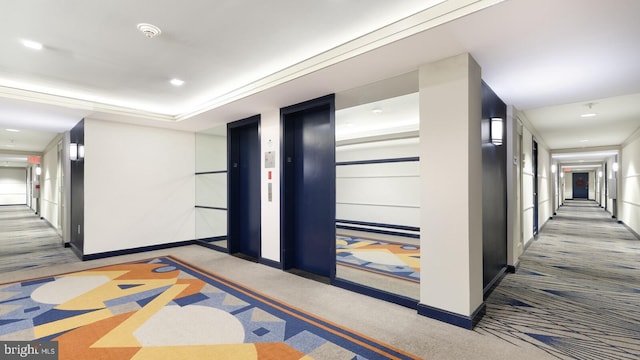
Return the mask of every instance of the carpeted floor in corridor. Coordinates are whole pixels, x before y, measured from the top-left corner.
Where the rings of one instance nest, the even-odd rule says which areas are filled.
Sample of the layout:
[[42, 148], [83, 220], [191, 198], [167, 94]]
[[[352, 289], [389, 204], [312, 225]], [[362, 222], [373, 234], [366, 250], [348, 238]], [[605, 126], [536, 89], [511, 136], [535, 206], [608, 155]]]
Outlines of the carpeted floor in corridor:
[[487, 300], [487, 313], [474, 330], [481, 334], [497, 337], [516, 344], [524, 341], [535, 345], [555, 357], [565, 359], [640, 359], [640, 249], [640, 241], [623, 225], [619, 223], [593, 201], [566, 201], [520, 258], [519, 268], [515, 274], [508, 274]]

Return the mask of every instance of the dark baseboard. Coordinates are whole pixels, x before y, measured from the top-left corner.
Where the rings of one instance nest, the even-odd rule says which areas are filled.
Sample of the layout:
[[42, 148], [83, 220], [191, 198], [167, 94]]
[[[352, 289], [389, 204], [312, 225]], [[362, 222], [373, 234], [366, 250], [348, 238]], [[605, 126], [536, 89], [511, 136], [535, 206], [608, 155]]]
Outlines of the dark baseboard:
[[207, 248], [219, 251], [224, 253], [228, 253], [228, 248], [226, 247], [220, 246], [215, 243], [216, 242], [211, 242], [204, 240], [196, 240], [196, 244]]
[[223, 236], [212, 237], [196, 239], [199, 241], [208, 243], [220, 241], [227, 240], [227, 236], [226, 235], [221, 235]]
[[453, 325], [470, 330], [475, 326], [486, 313], [486, 304], [483, 302], [470, 316], [466, 316], [439, 309], [422, 304], [418, 304], [418, 314]]
[[283, 268], [281, 263], [276, 261], [260, 257], [259, 259], [259, 263], [270, 267], [282, 270]]
[[506, 268], [506, 272], [509, 273], [516, 273], [519, 268], [520, 264], [519, 259], [518, 262], [516, 264], [512, 265], [507, 265]]
[[82, 255], [81, 258], [83, 261], [92, 260], [117, 256], [144, 252], [164, 249], [184, 246], [188, 245], [199, 244], [198, 240], [190, 240], [184, 241], [171, 243], [148, 246], [141, 247], [107, 252], [86, 255]]
[[417, 309], [418, 300], [380, 290], [367, 286], [341, 279], [332, 279], [331, 285], [378, 299], [396, 304], [413, 309]]
[[234, 252], [236, 253], [230, 253], [232, 256], [248, 261], [256, 263], [258, 263], [258, 258], [253, 256], [238, 252]]
[[72, 245], [68, 242], [65, 242], [64, 245], [65, 248], [70, 248], [71, 246]]
[[315, 281], [325, 284], [329, 285], [331, 282], [329, 277], [313, 273], [303, 270], [295, 268], [288, 268], [290, 269], [285, 269], [284, 271], [304, 278]]
[[638, 239], [640, 240], [640, 234], [626, 224], [622, 221], [618, 221], [619, 224], [621, 224], [629, 231]]

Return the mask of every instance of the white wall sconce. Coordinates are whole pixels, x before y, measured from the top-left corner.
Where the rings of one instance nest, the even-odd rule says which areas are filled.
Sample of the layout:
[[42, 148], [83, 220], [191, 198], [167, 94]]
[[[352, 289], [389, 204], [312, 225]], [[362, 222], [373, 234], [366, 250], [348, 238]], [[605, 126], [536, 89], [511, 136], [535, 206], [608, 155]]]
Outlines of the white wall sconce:
[[499, 117], [494, 117], [490, 119], [490, 124], [491, 142], [495, 145], [502, 145], [503, 143], [503, 119]]
[[603, 172], [601, 171], [599, 171], [598, 175], [601, 179], [603, 175]]
[[612, 166], [612, 170], [615, 172], [617, 172], [619, 167], [618, 162], [614, 162]]
[[561, 172], [560, 175], [561, 178], [564, 178], [564, 172]]
[[70, 143], [69, 150], [69, 157], [71, 161], [81, 160], [84, 159], [85, 152], [84, 147], [82, 144]]
[[551, 172], [555, 174], [557, 170], [557, 168], [556, 164], [552, 164], [551, 167]]
[[41, 170], [42, 172], [41, 167], [39, 163], [36, 167], [35, 172], [36, 170], [36, 175], [39, 175], [37, 176], [41, 175]]

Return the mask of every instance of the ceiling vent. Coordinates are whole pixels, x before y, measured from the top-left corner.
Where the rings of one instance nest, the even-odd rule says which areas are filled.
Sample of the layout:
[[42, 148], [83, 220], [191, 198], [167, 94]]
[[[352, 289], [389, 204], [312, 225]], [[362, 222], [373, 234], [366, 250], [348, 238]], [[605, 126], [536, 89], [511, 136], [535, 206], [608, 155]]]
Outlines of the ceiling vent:
[[137, 25], [137, 27], [145, 36], [149, 38], [153, 38], [161, 33], [161, 31], [158, 27], [151, 24], [143, 23], [141, 23]]

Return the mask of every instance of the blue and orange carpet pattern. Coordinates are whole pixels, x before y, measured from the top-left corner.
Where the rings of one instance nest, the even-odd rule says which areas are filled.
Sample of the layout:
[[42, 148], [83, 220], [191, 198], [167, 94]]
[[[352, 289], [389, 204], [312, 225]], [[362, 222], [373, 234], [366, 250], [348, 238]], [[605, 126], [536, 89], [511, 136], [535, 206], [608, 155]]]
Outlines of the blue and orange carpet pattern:
[[229, 280], [197, 268], [173, 257], [163, 257], [139, 262], [116, 265], [15, 283], [0, 285], [0, 340], [58, 340], [61, 359], [336, 359], [415, 359], [412, 355], [295, 308]]
[[487, 313], [474, 330], [487, 336], [494, 336], [516, 344], [524, 342], [541, 348], [554, 358], [567, 359], [640, 359], [640, 240], [592, 201], [568, 201], [547, 224], [538, 237], [520, 258], [520, 266], [516, 273], [507, 275], [486, 301]]
[[344, 236], [337, 236], [336, 247], [336, 260], [338, 264], [352, 267], [371, 272], [417, 283], [420, 281], [420, 246], [414, 245], [385, 241]]

